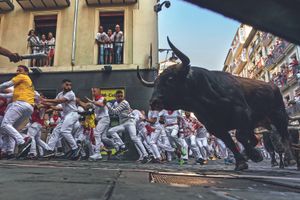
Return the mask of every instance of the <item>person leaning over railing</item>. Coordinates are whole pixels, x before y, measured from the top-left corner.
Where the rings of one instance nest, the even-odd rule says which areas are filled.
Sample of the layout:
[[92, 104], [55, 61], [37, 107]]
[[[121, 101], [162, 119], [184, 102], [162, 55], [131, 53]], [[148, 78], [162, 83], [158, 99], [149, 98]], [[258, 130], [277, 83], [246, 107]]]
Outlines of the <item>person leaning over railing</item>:
[[[49, 51], [49, 48], [47, 39], [45, 34], [43, 34], [41, 38], [40, 44], [41, 43], [40, 53], [44, 53], [44, 54], [48, 55]], [[48, 66], [49, 65], [48, 58], [43, 58], [41, 61], [41, 66], [46, 66], [44, 65]]]
[[[40, 49], [40, 46], [41, 44], [39, 39], [37, 35], [36, 37], [36, 33], [34, 29], [31, 29], [28, 34], [27, 43], [28, 41], [28, 47], [32, 48], [31, 49], [31, 53], [34, 54], [35, 54], [39, 53]], [[32, 59], [32, 66], [36, 66], [36, 59]]]
[[107, 44], [105, 44], [108, 39], [108, 38], [107, 34], [103, 31], [103, 27], [101, 26], [99, 26], [99, 28], [95, 38], [95, 40], [98, 45], [98, 50], [99, 48], [98, 55], [98, 64], [104, 64], [104, 55], [105, 45]]
[[107, 36], [107, 38], [105, 42], [106, 43], [105, 46], [105, 64], [113, 64], [113, 49], [114, 35], [112, 34], [112, 30], [110, 29], [108, 29]]
[[113, 35], [114, 39], [115, 56], [115, 63], [118, 64], [122, 64], [122, 57], [123, 49], [124, 35], [122, 31], [120, 30], [120, 26], [117, 24], [115, 27], [115, 31]]
[[54, 59], [55, 53], [55, 43], [56, 41], [51, 31], [50, 33], [49, 31], [48, 36], [48, 45], [49, 49], [48, 56], [48, 65], [53, 66]]

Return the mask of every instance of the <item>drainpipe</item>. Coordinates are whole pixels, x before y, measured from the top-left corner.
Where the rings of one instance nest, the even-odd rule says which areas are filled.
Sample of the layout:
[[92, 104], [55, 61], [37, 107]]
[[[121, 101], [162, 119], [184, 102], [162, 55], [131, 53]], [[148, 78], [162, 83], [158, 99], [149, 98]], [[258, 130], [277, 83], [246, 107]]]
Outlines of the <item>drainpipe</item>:
[[73, 68], [75, 65], [75, 61], [76, 45], [76, 41], [77, 29], [78, 13], [79, 4], [79, 0], [76, 0], [75, 3], [74, 21], [73, 26], [73, 30], [72, 47], [72, 51], [71, 62], [72, 70], [73, 72]]

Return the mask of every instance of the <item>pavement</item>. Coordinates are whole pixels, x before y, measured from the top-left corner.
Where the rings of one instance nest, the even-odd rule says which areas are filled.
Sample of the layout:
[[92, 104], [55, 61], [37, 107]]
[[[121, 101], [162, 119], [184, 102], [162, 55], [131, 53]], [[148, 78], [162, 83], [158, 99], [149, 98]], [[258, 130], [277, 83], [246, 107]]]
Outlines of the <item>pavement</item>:
[[211, 161], [206, 165], [202, 166], [194, 164], [194, 161], [181, 166], [176, 163], [160, 164], [142, 164], [134, 162], [122, 161], [100, 161], [96, 162], [80, 161], [52, 160], [0, 160], [0, 199], [4, 200], [17, 199], [70, 200], [94, 200], [98, 199], [109, 200], [153, 200], [158, 199], [169, 200], [190, 199], [188, 200], [201, 199], [235, 200], [252, 199], [268, 199], [272, 200], [279, 199], [299, 199], [300, 187], [300, 172], [296, 170], [296, 167], [290, 167], [285, 169], [271, 168], [269, 161], [264, 161], [260, 163], [253, 163], [249, 162], [249, 170], [238, 172], [233, 171], [234, 165], [224, 165], [223, 160]]

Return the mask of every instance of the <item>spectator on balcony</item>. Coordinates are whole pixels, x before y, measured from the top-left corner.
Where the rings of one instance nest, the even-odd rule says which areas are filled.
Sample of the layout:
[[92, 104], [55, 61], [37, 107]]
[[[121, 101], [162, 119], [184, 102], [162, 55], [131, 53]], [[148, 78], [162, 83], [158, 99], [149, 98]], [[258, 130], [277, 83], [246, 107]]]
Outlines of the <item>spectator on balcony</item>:
[[113, 46], [114, 38], [112, 32], [112, 30], [110, 29], [108, 29], [107, 36], [108, 36], [106, 41], [105, 48], [105, 64], [112, 64], [113, 62]]
[[282, 78], [281, 82], [284, 87], [287, 83], [288, 75], [288, 68], [285, 67], [282, 71], [281, 74], [282, 74]]
[[54, 62], [55, 50], [55, 43], [56, 41], [54, 37], [52, 32], [49, 32], [48, 35], [48, 45], [49, 49], [48, 56], [48, 65], [53, 66]]
[[104, 53], [105, 47], [106, 44], [105, 44], [108, 38], [107, 34], [103, 31], [103, 27], [101, 26], [99, 26], [98, 33], [96, 35], [95, 39], [98, 45], [98, 64], [104, 64], [104, 55], [105, 57]]
[[115, 56], [115, 63], [117, 64], [121, 64], [122, 62], [123, 47], [124, 37], [123, 33], [120, 29], [120, 26], [117, 24], [115, 27], [115, 31], [113, 35], [114, 39]]
[[[40, 53], [44, 53], [44, 54], [48, 55], [49, 50], [48, 47], [48, 42], [45, 34], [43, 34], [41, 38], [41, 46]], [[41, 66], [46, 66], [44, 65], [48, 66], [48, 58], [46, 57], [47, 58], [43, 58], [41, 61]]]
[[[36, 54], [40, 52], [40, 46], [41, 44], [39, 39], [37, 35], [36, 37], [36, 33], [34, 29], [31, 29], [28, 34], [27, 43], [28, 41], [28, 47], [30, 47], [31, 51], [32, 54]], [[32, 66], [36, 66], [36, 59], [32, 59]]]
[[291, 63], [289, 63], [289, 67], [293, 68], [292, 69], [293, 75], [296, 75], [298, 73], [299, 69], [298, 70], [299, 66], [299, 63], [296, 57], [293, 57]]
[[278, 72], [277, 75], [277, 79], [276, 84], [278, 87], [282, 87], [283, 86], [282, 81], [282, 76], [281, 72]]

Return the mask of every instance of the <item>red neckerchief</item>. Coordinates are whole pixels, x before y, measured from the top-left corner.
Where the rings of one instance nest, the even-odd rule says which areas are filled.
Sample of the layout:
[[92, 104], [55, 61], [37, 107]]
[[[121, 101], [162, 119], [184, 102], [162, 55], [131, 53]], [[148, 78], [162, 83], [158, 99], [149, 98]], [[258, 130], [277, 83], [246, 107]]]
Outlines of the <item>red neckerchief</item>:
[[56, 121], [60, 118], [59, 117], [58, 115], [54, 115], [53, 118], [54, 122], [58, 122]]
[[35, 108], [31, 116], [32, 122], [36, 122], [42, 125], [43, 127], [44, 123], [44, 118], [43, 120], [40, 116], [40, 110], [37, 108]]
[[97, 101], [103, 97], [102, 95], [95, 95], [95, 100]]
[[149, 135], [156, 130], [149, 125], [146, 125], [145, 127], [147, 131], [147, 135]]
[[173, 114], [174, 111], [169, 110], [167, 111], [169, 115]]

